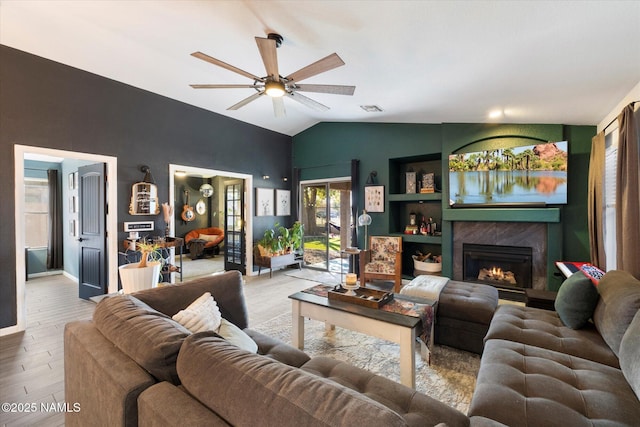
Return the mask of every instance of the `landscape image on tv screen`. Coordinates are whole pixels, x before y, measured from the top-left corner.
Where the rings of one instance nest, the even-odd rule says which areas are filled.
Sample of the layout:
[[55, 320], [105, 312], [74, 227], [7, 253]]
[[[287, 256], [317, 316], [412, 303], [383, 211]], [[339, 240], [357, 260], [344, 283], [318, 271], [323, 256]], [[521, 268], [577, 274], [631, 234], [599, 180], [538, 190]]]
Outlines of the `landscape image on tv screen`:
[[449, 170], [450, 206], [476, 205], [567, 204], [567, 177], [568, 141], [557, 142], [455, 154], [449, 155]]

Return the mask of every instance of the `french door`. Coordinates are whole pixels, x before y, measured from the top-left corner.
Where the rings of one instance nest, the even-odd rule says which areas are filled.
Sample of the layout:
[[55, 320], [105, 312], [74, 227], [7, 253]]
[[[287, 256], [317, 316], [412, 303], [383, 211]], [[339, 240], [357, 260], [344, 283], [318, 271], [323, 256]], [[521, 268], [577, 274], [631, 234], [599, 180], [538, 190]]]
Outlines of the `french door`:
[[351, 215], [351, 183], [349, 178], [329, 181], [301, 183], [301, 221], [304, 227], [304, 264], [308, 267], [335, 272], [341, 272], [341, 251], [351, 245], [351, 229], [353, 225]]
[[225, 181], [225, 271], [234, 270], [238, 270], [244, 275], [246, 272], [245, 253], [246, 253], [244, 221], [244, 189], [243, 180]]

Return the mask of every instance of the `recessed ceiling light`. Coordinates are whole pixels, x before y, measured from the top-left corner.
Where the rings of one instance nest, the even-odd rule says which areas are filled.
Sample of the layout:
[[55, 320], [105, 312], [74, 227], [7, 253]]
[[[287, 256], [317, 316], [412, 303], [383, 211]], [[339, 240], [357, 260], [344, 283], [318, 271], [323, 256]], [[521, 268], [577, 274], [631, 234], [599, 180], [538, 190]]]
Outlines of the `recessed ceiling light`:
[[381, 112], [383, 111], [379, 106], [375, 105], [361, 105], [360, 108], [367, 112]]
[[503, 111], [501, 110], [494, 110], [490, 112], [489, 113], [489, 118], [494, 119], [499, 118], [503, 116]]

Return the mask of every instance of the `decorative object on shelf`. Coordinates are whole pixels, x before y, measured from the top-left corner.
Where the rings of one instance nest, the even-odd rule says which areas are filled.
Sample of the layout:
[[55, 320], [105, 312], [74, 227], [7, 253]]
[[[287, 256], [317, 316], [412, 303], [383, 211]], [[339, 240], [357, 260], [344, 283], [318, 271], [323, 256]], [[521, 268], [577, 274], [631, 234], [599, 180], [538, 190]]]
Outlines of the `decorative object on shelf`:
[[256, 188], [256, 216], [274, 216], [274, 193], [273, 189], [263, 188]]
[[182, 220], [186, 222], [190, 222], [194, 220], [195, 218], [195, 213], [193, 207], [190, 206], [189, 201], [189, 192], [188, 190], [184, 190], [185, 202], [181, 215]]
[[409, 216], [410, 220], [409, 225], [408, 224], [405, 228], [404, 234], [417, 234], [418, 232], [418, 227], [416, 223], [416, 214], [412, 212]]
[[199, 199], [195, 206], [196, 213], [200, 215], [204, 215], [206, 212], [206, 205], [204, 199]]
[[409, 194], [415, 194], [416, 192], [416, 172], [410, 171], [406, 173], [406, 193]]
[[129, 211], [129, 214], [134, 215], [158, 215], [160, 210], [157, 193], [157, 187], [154, 182], [149, 166], [143, 166], [139, 169], [145, 173], [143, 181], [132, 185], [132, 193]]
[[420, 191], [420, 193], [425, 194], [434, 193], [435, 191], [435, 174], [433, 173], [426, 173], [422, 175], [422, 183]]
[[161, 204], [162, 205], [163, 217], [165, 224], [165, 237], [168, 237], [170, 234], [169, 226], [171, 219], [173, 215], [173, 206], [169, 205], [168, 201]]
[[203, 197], [209, 198], [210, 197], [214, 194], [214, 187], [211, 185], [207, 183], [200, 185], [199, 191]]
[[377, 171], [374, 170], [369, 173], [366, 183], [366, 185], [374, 185], [377, 183], [375, 182], [377, 175]]
[[384, 185], [375, 185], [371, 186], [365, 186], [365, 209], [369, 212], [384, 212]]
[[276, 189], [276, 216], [288, 216], [291, 214], [290, 205], [290, 190], [284, 190]]
[[367, 250], [368, 240], [368, 226], [372, 224], [372, 220], [371, 216], [367, 214], [367, 210], [365, 209], [362, 214], [358, 217], [358, 225], [360, 226], [364, 226], [364, 249]]
[[414, 276], [426, 274], [430, 274], [439, 273], [442, 271], [442, 257], [433, 255], [433, 257], [431, 253], [424, 255], [421, 252], [417, 251], [417, 255], [412, 255], [414, 263]]

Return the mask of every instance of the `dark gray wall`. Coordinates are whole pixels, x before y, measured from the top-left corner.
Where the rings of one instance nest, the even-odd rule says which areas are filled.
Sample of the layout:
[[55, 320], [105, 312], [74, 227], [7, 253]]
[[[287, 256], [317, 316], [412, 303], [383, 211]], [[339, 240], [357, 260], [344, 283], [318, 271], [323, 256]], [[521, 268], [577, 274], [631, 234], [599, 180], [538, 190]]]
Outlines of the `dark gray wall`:
[[[168, 200], [168, 164], [173, 163], [254, 175], [256, 180], [264, 174], [275, 176], [291, 176], [291, 137], [257, 127], [83, 71], [0, 45], [0, 171], [3, 184], [0, 188], [0, 235], [5, 243], [14, 241], [15, 214], [14, 191], [14, 144], [43, 147], [79, 152], [115, 156], [118, 160], [118, 241], [126, 237], [122, 229], [122, 222], [154, 219], [158, 234], [165, 228], [161, 215], [150, 217], [130, 216], [128, 212], [131, 184], [141, 180], [140, 164], [150, 166], [158, 188], [160, 203]], [[15, 248], [10, 244], [0, 245], [0, 264], [3, 268], [0, 284], [0, 328], [16, 325], [16, 291]], [[254, 227], [254, 233], [259, 236], [261, 231]]]

